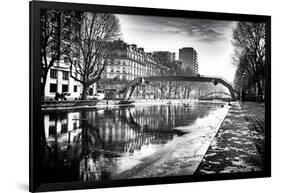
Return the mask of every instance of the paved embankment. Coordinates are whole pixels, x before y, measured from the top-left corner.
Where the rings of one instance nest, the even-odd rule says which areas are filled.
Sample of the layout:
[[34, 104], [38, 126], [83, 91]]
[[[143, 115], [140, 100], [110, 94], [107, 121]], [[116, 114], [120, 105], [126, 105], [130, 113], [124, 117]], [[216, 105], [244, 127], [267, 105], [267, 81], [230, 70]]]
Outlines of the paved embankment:
[[[85, 101], [79, 100], [58, 101], [46, 101], [42, 102], [41, 107], [42, 110], [45, 111], [76, 110], [81, 109], [97, 109], [109, 107], [129, 106], [132, 105], [143, 105], [141, 106], [148, 105], [154, 105], [169, 104], [188, 103], [192, 102], [196, 102], [199, 100], [189, 99], [147, 99], [143, 100], [136, 100], [131, 104], [120, 104], [120, 100], [83, 100]], [[213, 103], [217, 103], [221, 104], [223, 102], [219, 101], [211, 101]], [[200, 101], [200, 103], [205, 103], [203, 102], [209, 103], [210, 101]]]
[[263, 162], [264, 164], [265, 144], [265, 107], [264, 103], [246, 102], [242, 102], [244, 103], [240, 103], [241, 106], [246, 119], [250, 124], [249, 123], [249, 128], [251, 132], [253, 140], [255, 144]]
[[238, 102], [233, 102], [232, 106], [224, 120], [217, 134], [211, 144], [208, 150], [200, 164], [195, 173], [197, 175], [207, 174], [224, 173], [238, 172], [259, 171], [263, 171], [263, 166], [261, 158], [259, 153], [256, 147], [254, 138], [258, 137], [253, 137], [251, 129], [254, 123], [246, 119], [242, 109]]
[[187, 100], [174, 99], [167, 99], [163, 100], [159, 99], [149, 99], [151, 100], [145, 99], [147, 100], [136, 100], [131, 104], [120, 104], [120, 100], [77, 100], [57, 101], [46, 101], [42, 102], [41, 106], [43, 111], [48, 111], [65, 110], [86, 109], [96, 109], [94, 108], [100, 109], [98, 108], [113, 107], [123, 106], [134, 105], [155, 105], [166, 104], [187, 103], [195, 101], [194, 100], [185, 99]]

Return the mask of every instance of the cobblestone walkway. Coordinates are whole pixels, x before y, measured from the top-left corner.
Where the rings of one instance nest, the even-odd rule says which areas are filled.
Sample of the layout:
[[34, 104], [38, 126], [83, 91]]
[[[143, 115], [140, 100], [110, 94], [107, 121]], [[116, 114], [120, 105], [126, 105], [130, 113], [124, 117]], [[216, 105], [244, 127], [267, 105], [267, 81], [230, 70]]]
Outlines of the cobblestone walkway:
[[257, 103], [245, 102], [240, 104], [242, 108], [243, 112], [245, 116], [246, 121], [250, 122], [249, 128], [251, 132], [253, 140], [261, 157], [263, 164], [264, 162], [264, 154], [265, 148], [264, 150], [265, 144], [265, 107], [264, 103]]
[[261, 138], [257, 132], [253, 128], [254, 123], [250, 120], [259, 121], [261, 126], [256, 128], [256, 130], [262, 129], [262, 116], [258, 118], [255, 116], [257, 112], [253, 111], [245, 118], [244, 112], [250, 111], [250, 107], [245, 105], [244, 109], [242, 111], [240, 104], [236, 101], [232, 106], [224, 120], [214, 139], [208, 149], [208, 150], [200, 164], [195, 173], [195, 175], [211, 174], [220, 173], [244, 172], [255, 171], [263, 171], [263, 166], [261, 158], [255, 143], [255, 140], [259, 140]]

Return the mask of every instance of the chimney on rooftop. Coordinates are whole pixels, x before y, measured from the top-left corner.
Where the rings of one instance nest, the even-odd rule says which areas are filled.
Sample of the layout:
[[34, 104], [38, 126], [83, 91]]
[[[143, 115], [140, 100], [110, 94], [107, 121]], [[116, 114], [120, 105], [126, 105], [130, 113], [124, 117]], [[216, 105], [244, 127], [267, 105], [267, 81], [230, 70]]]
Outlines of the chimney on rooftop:
[[142, 47], [138, 48], [138, 51], [142, 53], [144, 52], [144, 48], [140, 48]]
[[131, 46], [135, 51], [137, 48], [136, 44], [131, 44]]

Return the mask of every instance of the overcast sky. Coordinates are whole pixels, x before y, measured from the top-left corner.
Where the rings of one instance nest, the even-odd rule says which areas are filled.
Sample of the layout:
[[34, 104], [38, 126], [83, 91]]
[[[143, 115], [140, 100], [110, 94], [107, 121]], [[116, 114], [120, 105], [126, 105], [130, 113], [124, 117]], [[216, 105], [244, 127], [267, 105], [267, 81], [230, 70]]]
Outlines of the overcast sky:
[[208, 75], [221, 76], [232, 82], [234, 77], [235, 69], [232, 63], [231, 56], [233, 52], [233, 48], [231, 42], [232, 30], [236, 27], [236, 22], [229, 21], [211, 20], [177, 18], [165, 17], [139, 16], [127, 15], [117, 15], [121, 23], [122, 39], [129, 44], [137, 44], [138, 47], [143, 47], [146, 52], [159, 51], [168, 51], [176, 53], [176, 59], [178, 59], [178, 53], [180, 48], [185, 47], [192, 47], [198, 51], [199, 74]]

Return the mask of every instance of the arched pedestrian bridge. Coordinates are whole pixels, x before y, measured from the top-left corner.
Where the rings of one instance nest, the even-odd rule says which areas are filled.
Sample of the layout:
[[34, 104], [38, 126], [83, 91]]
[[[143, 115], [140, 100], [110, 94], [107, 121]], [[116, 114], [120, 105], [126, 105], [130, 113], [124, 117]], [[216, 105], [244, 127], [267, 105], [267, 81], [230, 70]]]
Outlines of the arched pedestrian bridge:
[[222, 95], [230, 97], [232, 96], [228, 93], [224, 92], [212, 92], [210, 93], [209, 93], [203, 96], [200, 96], [199, 99], [203, 99], [214, 98], [218, 98], [217, 95]]
[[238, 96], [238, 92], [234, 90], [232, 84], [228, 82], [222, 78], [218, 77], [217, 77], [197, 76], [153, 76], [149, 77], [141, 77], [137, 78], [129, 83], [130, 84], [127, 84], [124, 91], [123, 100], [126, 101], [130, 100], [135, 88], [139, 85], [142, 84], [149, 84], [150, 82], [167, 81], [178, 81], [197, 82], [210, 82], [214, 84], [215, 85], [219, 84], [219, 83], [223, 85], [228, 89], [231, 96], [233, 100], [237, 100]]

